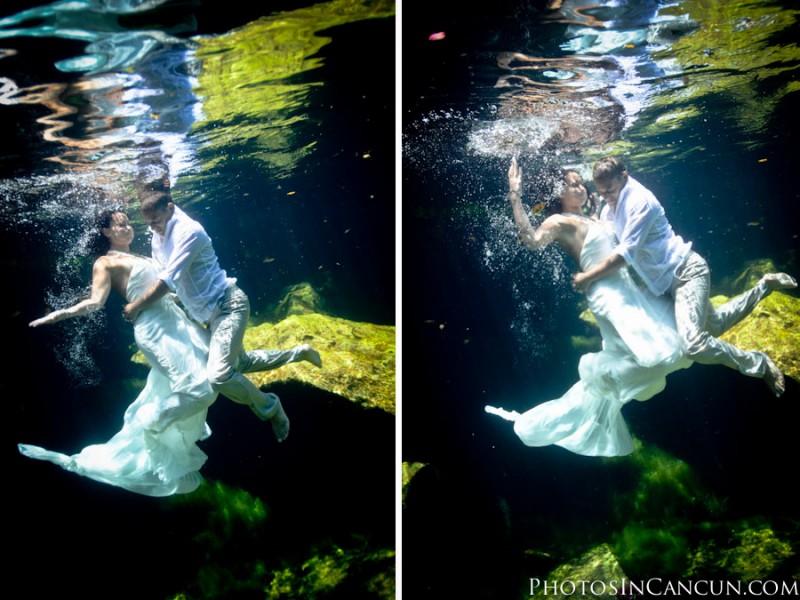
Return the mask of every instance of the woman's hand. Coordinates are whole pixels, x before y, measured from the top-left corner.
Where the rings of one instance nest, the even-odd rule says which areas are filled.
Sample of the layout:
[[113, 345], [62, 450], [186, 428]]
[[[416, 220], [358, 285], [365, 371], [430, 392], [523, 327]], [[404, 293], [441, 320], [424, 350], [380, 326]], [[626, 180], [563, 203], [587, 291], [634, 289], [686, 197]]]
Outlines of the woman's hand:
[[41, 325], [49, 324], [49, 323], [53, 322], [53, 320], [48, 314], [47, 316], [37, 319], [29, 323], [30, 328], [31, 327], [37, 327]]
[[573, 276], [572, 281], [573, 287], [576, 291], [584, 293], [587, 291], [592, 282], [585, 272], [579, 272]]
[[522, 173], [515, 156], [513, 157], [509, 169], [508, 173], [509, 191], [519, 193], [521, 186]]
[[138, 317], [141, 309], [137, 307], [134, 303], [129, 303], [124, 306], [122, 315], [124, 320], [130, 323], [134, 323]]
[[53, 311], [46, 315], [29, 323], [29, 327], [37, 327], [41, 325], [50, 324], [64, 319], [66, 315], [66, 311], [62, 310]]

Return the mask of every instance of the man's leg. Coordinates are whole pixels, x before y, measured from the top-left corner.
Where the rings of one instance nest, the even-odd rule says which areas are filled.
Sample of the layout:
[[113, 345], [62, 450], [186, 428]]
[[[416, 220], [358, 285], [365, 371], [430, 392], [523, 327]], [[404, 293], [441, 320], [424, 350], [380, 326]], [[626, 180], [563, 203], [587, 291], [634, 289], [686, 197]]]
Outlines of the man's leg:
[[241, 352], [237, 369], [242, 373], [250, 373], [271, 370], [292, 362], [308, 361], [320, 368], [323, 365], [319, 353], [308, 344], [303, 344], [287, 350], [269, 350], [265, 349]]
[[282, 441], [289, 435], [289, 421], [277, 396], [261, 392], [253, 383], [237, 370], [239, 358], [243, 351], [243, 339], [249, 316], [249, 300], [244, 292], [235, 285], [227, 290], [224, 298], [211, 320], [208, 365], [209, 381], [214, 389], [235, 402], [249, 406], [261, 419], [271, 420], [273, 430], [278, 441]]
[[752, 312], [756, 305], [774, 290], [795, 288], [797, 284], [793, 278], [784, 273], [770, 273], [761, 278], [758, 284], [749, 290], [733, 298], [719, 307], [711, 310], [708, 317], [707, 324], [709, 332], [714, 336], [720, 336]]
[[701, 364], [720, 364], [736, 370], [748, 376], [763, 378], [772, 391], [778, 396], [783, 392], [785, 385], [783, 376], [768, 356], [762, 352], [742, 350], [713, 336], [707, 329], [707, 320], [711, 310], [709, 298], [710, 284], [710, 273], [706, 260], [693, 252], [678, 272], [672, 290], [675, 306], [676, 326], [688, 357]]

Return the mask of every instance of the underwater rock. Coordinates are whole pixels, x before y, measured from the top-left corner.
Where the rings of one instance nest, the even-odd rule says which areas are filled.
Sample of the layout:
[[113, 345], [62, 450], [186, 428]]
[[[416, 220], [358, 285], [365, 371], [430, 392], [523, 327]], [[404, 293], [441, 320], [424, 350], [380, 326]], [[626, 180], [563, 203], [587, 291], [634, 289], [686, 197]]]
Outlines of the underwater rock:
[[323, 362], [323, 368], [315, 367], [306, 362], [289, 364], [271, 371], [246, 374], [258, 387], [291, 380], [303, 382], [346, 398], [367, 408], [378, 408], [391, 414], [395, 413], [395, 326], [355, 322], [340, 318], [314, 313], [291, 316], [276, 323], [266, 323], [247, 330], [244, 343], [246, 348], [288, 348], [307, 342], [319, 351]]
[[736, 534], [739, 544], [723, 553], [722, 563], [732, 575], [744, 581], [751, 581], [768, 577], [788, 558], [794, 554], [791, 547], [788, 543], [779, 540], [771, 528], [763, 528], [759, 529], [747, 529]]
[[275, 573], [272, 580], [265, 591], [267, 600], [278, 600], [282, 598], [303, 598], [309, 600], [329, 598], [334, 591], [337, 597], [391, 599], [395, 598], [395, 552], [390, 549], [371, 551], [360, 549], [344, 549], [334, 544], [326, 544], [314, 549], [315, 554], [300, 564], [289, 567]]
[[614, 534], [612, 546], [618, 559], [628, 568], [640, 572], [646, 572], [657, 564], [661, 574], [676, 574], [684, 571], [689, 547], [688, 539], [693, 528], [692, 518], [710, 519], [719, 509], [716, 499], [705, 489], [692, 467], [686, 462], [657, 447], [635, 439], [636, 451], [624, 459], [624, 467], [630, 471], [632, 486], [616, 492], [614, 512], [620, 517], [622, 528]]
[[177, 521], [196, 531], [192, 539], [193, 544], [202, 549], [205, 562], [183, 592], [173, 596], [174, 600], [193, 598], [198, 600], [238, 597], [261, 593], [261, 597], [276, 600], [283, 598], [305, 598], [311, 600], [319, 598], [348, 597], [383, 599], [395, 598], [395, 550], [374, 544], [365, 536], [351, 534], [346, 547], [324, 539], [306, 550], [304, 558], [293, 554], [291, 560], [263, 551], [267, 543], [264, 536], [275, 536], [265, 526], [270, 514], [262, 500], [244, 490], [218, 482], [205, 481], [195, 493], [167, 499], [167, 506], [173, 509]]
[[[757, 350], [765, 352], [783, 372], [787, 376], [800, 382], [800, 331], [798, 327], [800, 320], [800, 299], [778, 291], [771, 294], [756, 306], [751, 314], [720, 337], [720, 338], [744, 350]], [[712, 297], [712, 303], [717, 305], [727, 301], [725, 296]]]
[[428, 465], [426, 463], [414, 462], [402, 462], [402, 501], [404, 506], [409, 486], [415, 475], [423, 468]]
[[571, 336], [571, 345], [573, 349], [582, 354], [593, 352], [599, 352], [602, 348], [602, 338], [599, 334], [596, 318], [590, 309], [586, 308], [580, 313], [579, 318], [585, 325], [587, 330], [587, 335]]
[[545, 582], [531, 581], [531, 596], [575, 600], [615, 597], [621, 588], [623, 580], [627, 579], [626, 575], [611, 548], [604, 543], [587, 552], [572, 562], [565, 563], [556, 568], [547, 576], [546, 581], [551, 586], [556, 585], [556, 589], [544, 589]]
[[282, 298], [272, 312], [275, 321], [279, 321], [293, 315], [307, 314], [312, 313], [323, 313], [323, 302], [321, 296], [311, 284], [305, 282], [290, 286], [284, 289]]
[[717, 577], [722, 574], [746, 582], [769, 578], [790, 557], [794, 555], [791, 545], [778, 539], [771, 527], [750, 528], [745, 527], [734, 534], [736, 545], [722, 549], [713, 539], [701, 543], [691, 558], [691, 564], [687, 572], [687, 577]]

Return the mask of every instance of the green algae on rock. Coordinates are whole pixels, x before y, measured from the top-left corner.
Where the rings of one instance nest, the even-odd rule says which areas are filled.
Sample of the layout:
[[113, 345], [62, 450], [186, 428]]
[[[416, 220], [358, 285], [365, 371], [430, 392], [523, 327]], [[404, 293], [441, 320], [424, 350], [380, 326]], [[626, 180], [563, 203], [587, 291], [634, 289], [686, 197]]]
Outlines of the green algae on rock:
[[283, 291], [282, 298], [271, 312], [273, 316], [273, 321], [279, 321], [291, 315], [296, 315], [314, 313], [323, 313], [324, 303], [318, 291], [309, 283], [304, 282], [290, 286]]
[[285, 598], [302, 598], [308, 600], [313, 600], [331, 597], [365, 597], [388, 600], [395, 598], [395, 551], [388, 549], [369, 550], [363, 549], [346, 549], [332, 543], [322, 545], [314, 550], [314, 554], [299, 565], [290, 566], [274, 573], [271, 582], [265, 591], [267, 600], [279, 600]]
[[[535, 579], [530, 580], [529, 596], [542, 597], [558, 599], [582, 599], [614, 597], [623, 590], [623, 583], [627, 577], [612, 550], [607, 544], [601, 544], [591, 549], [573, 561], [561, 565], [552, 571], [543, 582]], [[545, 583], [552, 587], [546, 590]]]
[[678, 573], [684, 570], [689, 547], [689, 538], [694, 526], [689, 517], [709, 518], [720, 508], [712, 496], [706, 492], [689, 464], [652, 445], [646, 445], [635, 438], [636, 451], [623, 459], [623, 464], [632, 470], [635, 483], [633, 489], [627, 488], [615, 496], [615, 513], [622, 526], [621, 530], [614, 534], [613, 547], [618, 558], [627, 569], [645, 573], [651, 565], [658, 565], [663, 574]]
[[291, 316], [276, 323], [267, 323], [248, 329], [245, 335], [245, 348], [288, 348], [307, 342], [319, 351], [323, 362], [322, 369], [305, 362], [288, 364], [275, 370], [248, 374], [248, 378], [259, 386], [291, 380], [303, 382], [346, 398], [368, 408], [378, 408], [391, 414], [395, 413], [395, 326], [356, 322], [316, 313]]
[[[773, 292], [757, 306], [749, 316], [721, 336], [722, 339], [744, 350], [757, 350], [765, 352], [783, 372], [787, 376], [800, 382], [800, 331], [797, 326], [800, 322], [800, 299], [781, 292]], [[724, 297], [715, 297], [711, 303], [718, 304], [728, 300]]]
[[771, 527], [765, 526], [754, 527], [742, 526], [734, 535], [730, 545], [722, 548], [719, 541], [708, 540], [701, 543], [691, 557], [691, 564], [687, 572], [688, 577], [706, 577], [724, 574], [746, 582], [768, 578], [794, 553], [790, 544], [779, 539]]
[[404, 506], [409, 485], [416, 474], [427, 465], [427, 463], [415, 462], [408, 462], [404, 461], [402, 464], [402, 501]]

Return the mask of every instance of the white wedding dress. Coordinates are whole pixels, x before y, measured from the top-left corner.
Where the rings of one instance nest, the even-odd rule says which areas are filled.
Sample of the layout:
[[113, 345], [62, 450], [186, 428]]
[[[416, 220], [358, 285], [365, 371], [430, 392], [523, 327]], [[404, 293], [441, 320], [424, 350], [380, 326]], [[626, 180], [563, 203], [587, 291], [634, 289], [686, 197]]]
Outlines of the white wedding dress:
[[[152, 496], [163, 496], [194, 491], [202, 481], [199, 471], [208, 457], [195, 443], [210, 436], [210, 430], [206, 423], [207, 408], [217, 399], [206, 377], [208, 341], [204, 330], [188, 319], [170, 296], [166, 296], [140, 313], [134, 324], [134, 333], [137, 344], [151, 366], [145, 387], [125, 412], [122, 429], [106, 443], [88, 446], [78, 453], [70, 456], [25, 444], [19, 444], [20, 453], [30, 457], [50, 461], [72, 472], [135, 492]], [[156, 266], [148, 259], [137, 257], [128, 282], [126, 297], [129, 303], [149, 288], [156, 279]]]
[[[691, 365], [693, 361], [683, 356], [675, 326], [673, 306], [666, 298], [655, 296], [635, 283], [625, 268], [594, 283], [587, 294], [588, 304], [597, 321], [603, 340], [602, 351], [583, 355], [579, 363], [579, 380], [560, 398], [542, 403], [523, 413], [487, 406], [486, 411], [514, 422], [514, 431], [527, 446], [558, 445], [578, 454], [590, 456], [619, 456], [631, 453], [635, 447], [620, 409], [631, 400], [648, 400], [665, 388], [667, 374]], [[589, 228], [580, 259], [582, 271], [590, 269], [609, 255], [615, 244], [615, 237], [606, 223], [595, 222]]]

